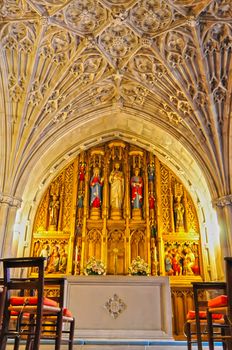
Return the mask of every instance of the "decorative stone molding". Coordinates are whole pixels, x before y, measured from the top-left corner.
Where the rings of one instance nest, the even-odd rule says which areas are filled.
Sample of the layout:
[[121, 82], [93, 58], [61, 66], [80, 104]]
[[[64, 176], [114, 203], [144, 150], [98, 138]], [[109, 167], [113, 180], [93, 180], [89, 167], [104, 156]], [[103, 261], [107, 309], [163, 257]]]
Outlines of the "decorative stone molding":
[[8, 195], [1, 193], [0, 194], [0, 205], [3, 204], [7, 204], [9, 206], [19, 208], [21, 207], [22, 199], [18, 198]]
[[230, 20], [231, 20], [232, 14], [232, 4], [230, 0], [221, 0], [220, 2], [216, 1], [213, 1], [208, 7], [206, 11], [205, 11], [207, 15], [210, 15], [215, 17], [219, 19]]
[[72, 28], [77, 30], [81, 33], [91, 33], [95, 31], [104, 24], [107, 18], [107, 11], [98, 1], [92, 0], [83, 0], [81, 1], [77, 0], [72, 2], [68, 5], [64, 11], [64, 19], [67, 24]]
[[131, 11], [131, 16], [130, 14], [132, 24], [136, 27], [140, 28], [144, 33], [148, 33], [150, 35], [154, 35], [158, 30], [162, 30], [168, 27], [172, 23], [173, 17], [173, 10], [170, 5], [169, 5], [163, 1], [159, 1], [143, 0], [138, 3]]
[[232, 205], [232, 194], [226, 196], [224, 196], [217, 199], [212, 202], [218, 207], [224, 207], [230, 205]]
[[118, 23], [117, 18], [114, 23], [103, 32], [100, 39], [100, 44], [109, 55], [113, 58], [123, 58], [128, 56], [132, 50], [136, 48], [138, 41], [138, 39], [133, 32], [133, 31], [121, 23]]
[[8, 17], [12, 19], [16, 19], [22, 16], [25, 18], [32, 15], [35, 15], [35, 11], [30, 7], [30, 5], [23, 1], [11, 1], [3, 0], [1, 1], [0, 10], [0, 18], [1, 16], [4, 18]]
[[117, 294], [114, 294], [113, 297], [109, 298], [107, 302], [105, 303], [105, 307], [109, 312], [111, 316], [115, 319], [126, 309], [126, 304], [121, 300]]

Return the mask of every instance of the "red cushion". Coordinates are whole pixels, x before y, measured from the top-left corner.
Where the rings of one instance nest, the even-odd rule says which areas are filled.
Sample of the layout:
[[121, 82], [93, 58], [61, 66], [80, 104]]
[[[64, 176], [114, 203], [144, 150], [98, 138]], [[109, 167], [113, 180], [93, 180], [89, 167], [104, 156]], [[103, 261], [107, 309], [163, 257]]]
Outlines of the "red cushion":
[[[19, 314], [19, 312], [11, 310], [13, 311], [10, 312], [11, 316], [18, 316]], [[31, 315], [29, 313], [25, 313], [24, 312], [23, 317], [28, 317]]]
[[217, 320], [219, 320], [223, 318], [224, 317], [223, 314], [212, 314], [212, 319]]
[[[191, 320], [195, 319], [196, 316], [196, 312], [194, 310], [190, 310], [187, 315], [187, 320]], [[205, 311], [199, 311], [199, 318], [202, 319], [206, 319], [207, 317], [207, 312]], [[221, 314], [212, 314], [212, 318], [215, 320], [222, 319], [223, 317], [223, 315]]]
[[[36, 305], [38, 301], [38, 297], [20, 297], [16, 296], [18, 297], [11, 297], [10, 300], [10, 304], [15, 306], [20, 305], [26, 304], [29, 305]], [[44, 297], [43, 300], [43, 305], [55, 307], [59, 306], [57, 305], [59, 304], [55, 301], [51, 299]]]
[[63, 311], [63, 316], [70, 317], [72, 317], [72, 314], [70, 310], [66, 308], [64, 308]]
[[13, 316], [18, 316], [19, 314], [20, 313], [16, 311], [12, 311], [9, 313]]
[[228, 300], [228, 296], [226, 295], [221, 295], [219, 296], [209, 300], [208, 303], [208, 307], [212, 307], [210, 308], [217, 307], [222, 307], [227, 306]]
[[[194, 310], [190, 310], [189, 312], [188, 310], [187, 319], [195, 319], [196, 315], [196, 312]], [[207, 315], [206, 311], [199, 311], [199, 317], [202, 319], [206, 319]]]

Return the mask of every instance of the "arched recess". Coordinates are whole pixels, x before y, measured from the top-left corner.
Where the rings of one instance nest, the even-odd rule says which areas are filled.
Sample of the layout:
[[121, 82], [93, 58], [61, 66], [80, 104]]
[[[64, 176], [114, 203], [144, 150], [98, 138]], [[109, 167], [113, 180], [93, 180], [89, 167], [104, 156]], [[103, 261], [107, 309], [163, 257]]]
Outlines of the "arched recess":
[[[95, 119], [77, 125], [71, 129], [67, 129], [63, 134], [54, 136], [50, 138], [49, 143], [43, 144], [39, 152], [35, 153], [26, 168], [17, 186], [17, 194], [23, 197], [23, 203], [18, 213], [15, 231], [19, 237], [18, 254], [23, 254], [28, 255], [30, 251], [32, 225], [38, 204], [43, 194], [50, 182], [59, 172], [62, 168], [78, 155], [81, 151], [103, 142], [111, 140], [116, 138], [139, 146], [153, 153], [179, 177], [190, 194], [198, 211], [198, 215], [202, 240], [204, 266], [208, 265], [207, 260], [210, 252], [212, 257], [211, 270], [211, 278], [214, 279], [221, 276], [222, 272], [220, 264], [215, 265], [215, 261], [218, 261], [219, 233], [216, 215], [211, 203], [212, 196], [215, 196], [215, 189], [210, 187], [207, 181], [207, 173], [204, 172], [204, 167], [200, 168], [195, 159], [194, 154], [190, 154], [181, 143], [181, 142], [149, 121], [142, 120], [141, 118], [120, 113], [115, 115], [99, 116]], [[205, 273], [207, 277], [207, 271]]]
[[[107, 264], [107, 273], [113, 274], [117, 265], [117, 273], [126, 274], [131, 261], [139, 255], [148, 262], [151, 267], [151, 273], [156, 274], [158, 268], [154, 266], [158, 258], [159, 266], [158, 273], [162, 275], [166, 274], [193, 280], [205, 277], [200, 246], [200, 232], [196, 212], [191, 197], [175, 174], [160, 162], [159, 158], [152, 152], [133, 144], [116, 139], [95, 146], [83, 151], [56, 176], [46, 191], [39, 205], [33, 227], [33, 241], [31, 247], [31, 254], [36, 256], [44, 252], [49, 261], [46, 271], [48, 275], [52, 273], [69, 273], [78, 275], [83, 272], [88, 259], [94, 256], [100, 258]], [[125, 184], [123, 188], [124, 195], [119, 205], [111, 204], [111, 175], [117, 164]], [[61, 251], [66, 250], [67, 264], [67, 269], [63, 272], [63, 263], [61, 270], [58, 263], [54, 268], [54, 255], [59, 255], [57, 248]], [[137, 169], [138, 173], [135, 183], [139, 183], [141, 203], [134, 201], [134, 194], [133, 179]], [[174, 256], [181, 260], [180, 264], [173, 264], [172, 269], [168, 270], [166, 262], [166, 255], [174, 262]], [[91, 190], [91, 186], [95, 184], [99, 174], [99, 184]], [[208, 258], [207, 266], [212, 265]], [[179, 207], [184, 210], [180, 214]], [[187, 269], [188, 264], [193, 266]]]

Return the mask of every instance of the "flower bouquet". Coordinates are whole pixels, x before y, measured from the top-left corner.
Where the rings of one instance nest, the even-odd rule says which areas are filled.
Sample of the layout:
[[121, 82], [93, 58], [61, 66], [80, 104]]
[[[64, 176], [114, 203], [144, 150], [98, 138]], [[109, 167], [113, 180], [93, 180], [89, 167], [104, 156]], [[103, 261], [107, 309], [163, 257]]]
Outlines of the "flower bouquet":
[[150, 273], [150, 269], [147, 263], [139, 256], [135, 259], [134, 259], [129, 267], [129, 274], [132, 275], [145, 275], [145, 276], [149, 274]]
[[91, 257], [88, 261], [86, 265], [85, 272], [86, 275], [105, 275], [106, 273], [106, 268], [103, 262], [99, 260], [98, 261], [95, 257]]

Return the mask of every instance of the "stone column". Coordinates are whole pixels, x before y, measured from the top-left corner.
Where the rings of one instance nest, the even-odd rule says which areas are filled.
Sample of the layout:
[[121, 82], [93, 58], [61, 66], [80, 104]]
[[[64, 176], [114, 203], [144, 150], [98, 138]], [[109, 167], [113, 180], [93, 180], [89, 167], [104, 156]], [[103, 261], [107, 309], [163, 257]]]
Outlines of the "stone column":
[[21, 199], [10, 196], [11, 195], [0, 194], [0, 256], [3, 257], [11, 257], [12, 255], [13, 239], [13, 231], [15, 222], [16, 214], [18, 209], [21, 205]]
[[232, 256], [232, 194], [226, 196], [218, 198], [218, 199], [214, 201], [215, 206], [216, 208], [220, 230], [220, 246], [219, 248], [221, 253], [222, 265], [224, 268], [224, 257], [228, 256]]

